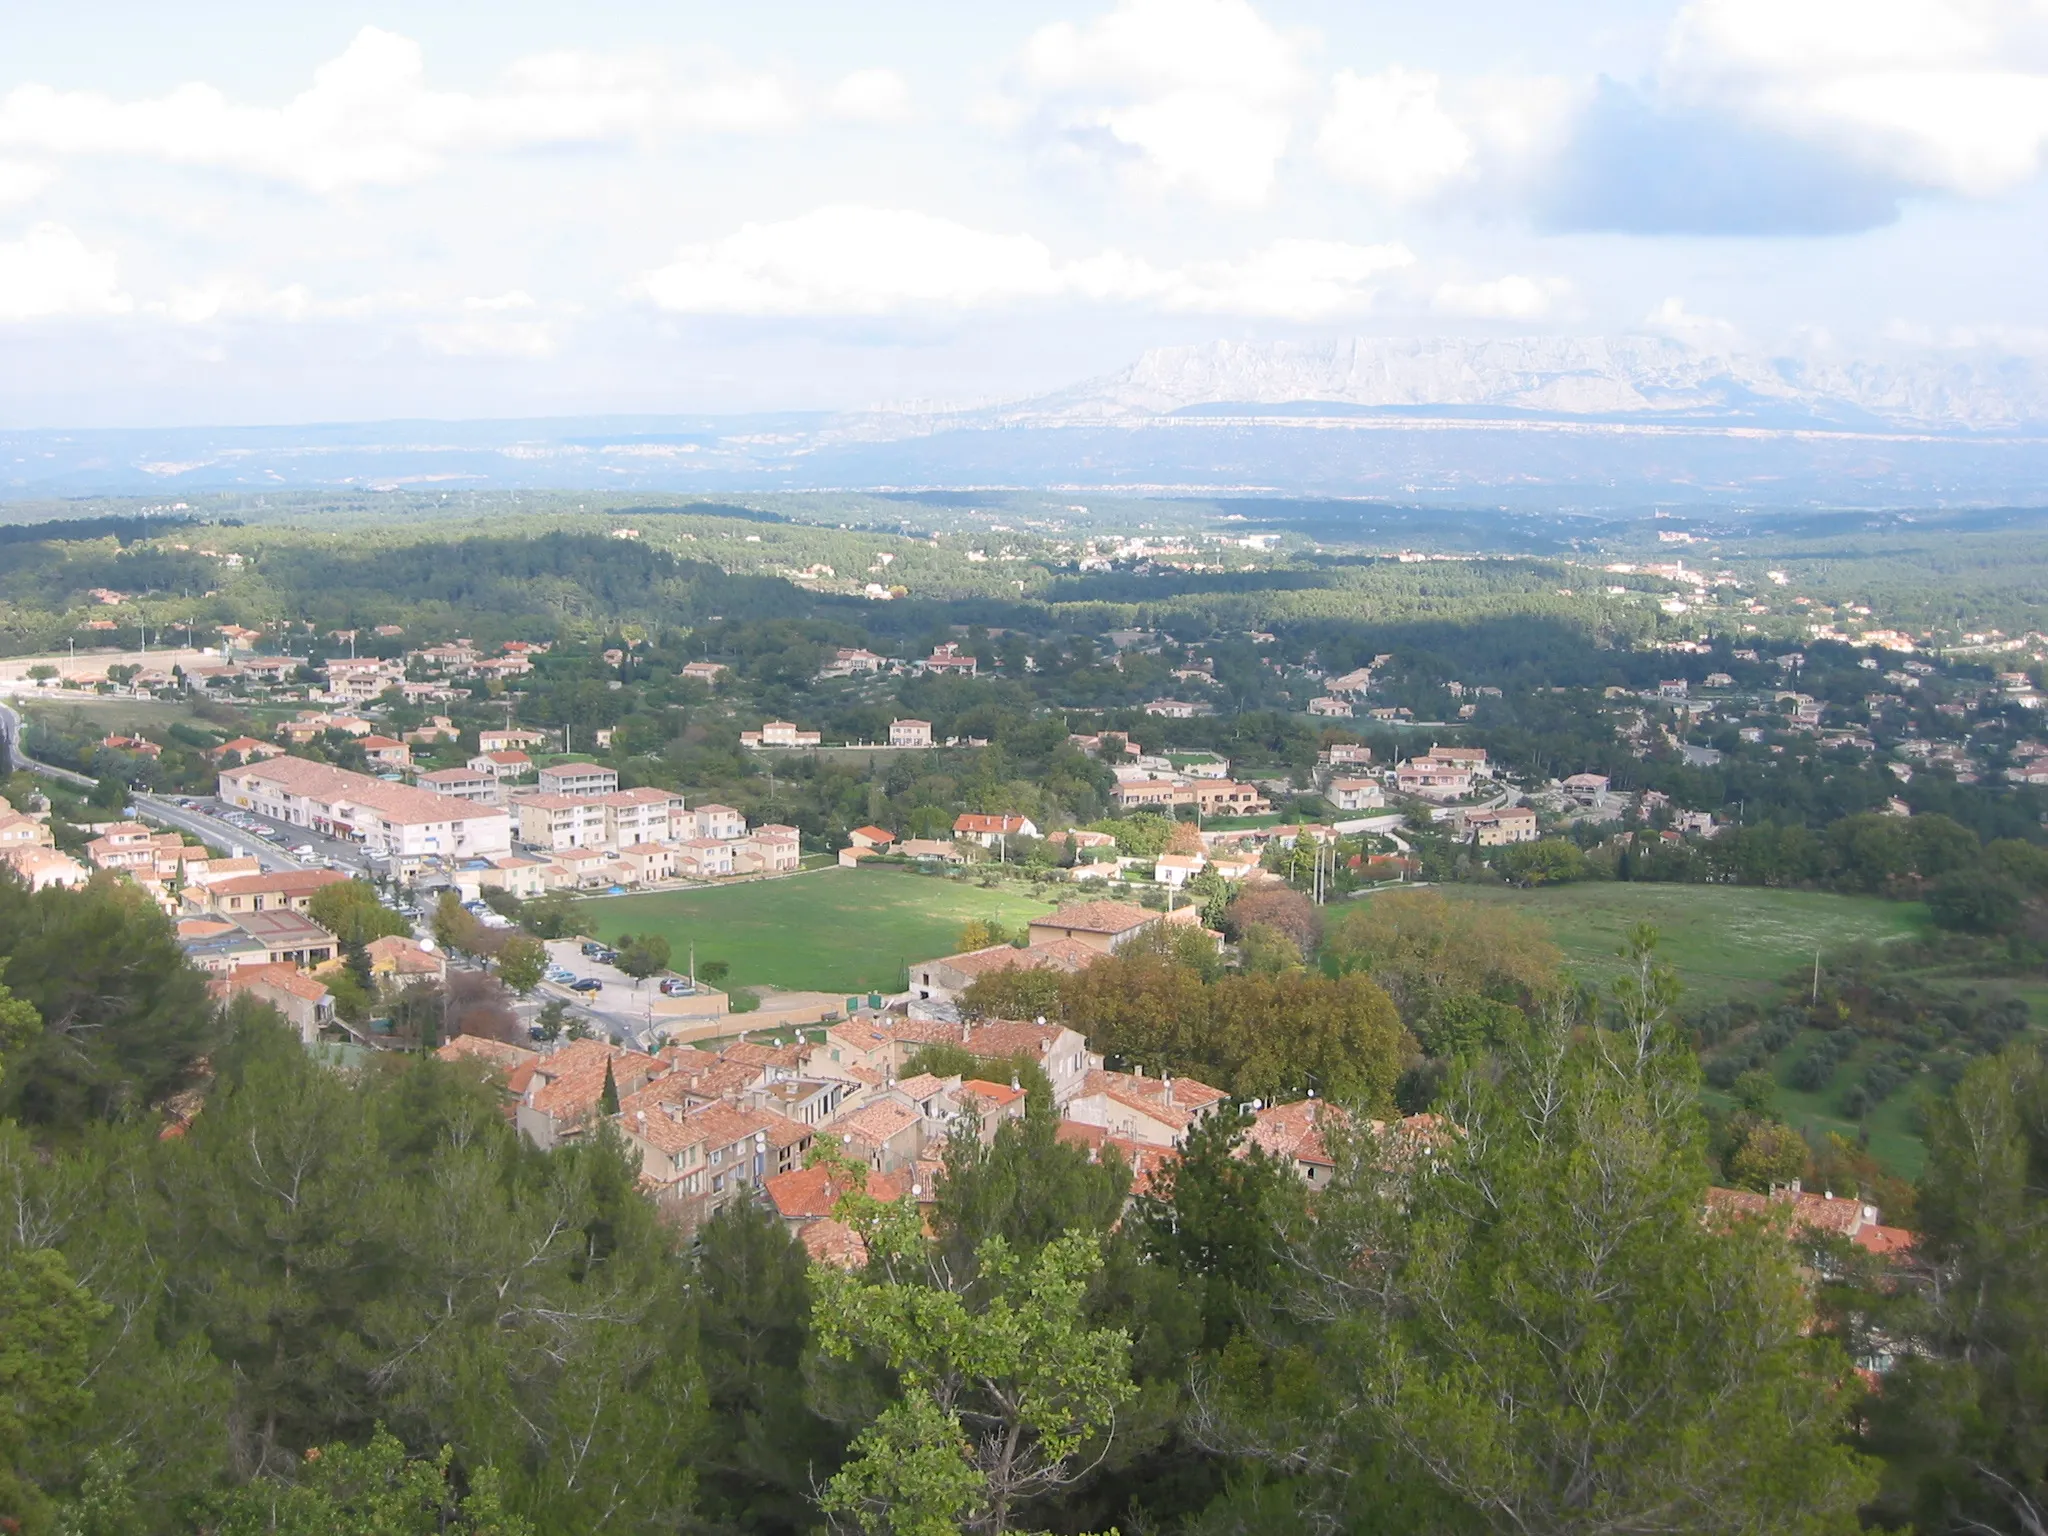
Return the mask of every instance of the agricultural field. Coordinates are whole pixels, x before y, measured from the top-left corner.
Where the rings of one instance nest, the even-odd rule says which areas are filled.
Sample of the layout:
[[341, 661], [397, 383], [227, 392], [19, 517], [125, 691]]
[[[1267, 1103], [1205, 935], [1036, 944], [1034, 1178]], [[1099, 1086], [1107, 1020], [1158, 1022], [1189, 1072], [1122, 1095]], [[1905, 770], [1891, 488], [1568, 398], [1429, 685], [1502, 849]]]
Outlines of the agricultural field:
[[1921, 932], [1928, 919], [1921, 904], [1820, 892], [1723, 885], [1588, 882], [1534, 889], [1442, 886], [1449, 898], [1510, 904], [1544, 923], [1574, 969], [1587, 981], [1602, 982], [1620, 971], [1617, 955], [1631, 926], [1647, 921], [1659, 929], [1663, 957], [1679, 972], [1687, 1004], [1762, 997], [1803, 966], [1811, 966], [1817, 947], [1826, 955], [1860, 942], [1879, 943]]
[[595, 935], [613, 941], [622, 933], [658, 933], [668, 939], [676, 967], [684, 968], [693, 944], [698, 961], [726, 960], [732, 967], [727, 986], [770, 985], [784, 989], [841, 992], [900, 990], [908, 963], [955, 951], [959, 929], [970, 920], [992, 918], [1013, 926], [1050, 911], [1054, 903], [1008, 887], [985, 889], [968, 881], [924, 876], [898, 869], [835, 869], [720, 888], [597, 899], [582, 908]]

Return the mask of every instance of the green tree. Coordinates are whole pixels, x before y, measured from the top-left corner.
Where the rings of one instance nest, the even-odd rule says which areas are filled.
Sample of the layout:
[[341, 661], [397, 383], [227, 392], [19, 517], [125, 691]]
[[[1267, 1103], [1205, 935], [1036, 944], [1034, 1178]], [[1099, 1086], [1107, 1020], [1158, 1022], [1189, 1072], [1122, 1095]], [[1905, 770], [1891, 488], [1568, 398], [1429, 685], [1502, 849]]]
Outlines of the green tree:
[[[2041, 1529], [2048, 1491], [2042, 1448], [2048, 1437], [2048, 1298], [2048, 1201], [2039, 1172], [2048, 1165], [2048, 1060], [2029, 1042], [1975, 1063], [1927, 1119], [1928, 1164], [1919, 1190], [1920, 1256], [1943, 1281], [1916, 1303], [1886, 1319], [1895, 1335], [1915, 1340], [1868, 1407], [1871, 1425], [1868, 1444], [1889, 1462], [1888, 1486], [1879, 1508], [1888, 1523], [1911, 1521], [1921, 1530], [2032, 1533]], [[1873, 1293], [1864, 1303], [1884, 1307], [1883, 1293]]]
[[314, 891], [308, 903], [308, 916], [330, 932], [346, 947], [361, 947], [385, 936], [402, 936], [410, 933], [410, 926], [405, 919], [380, 901], [374, 888], [362, 880], [352, 879], [323, 886]]
[[669, 940], [657, 934], [638, 935], [622, 935], [618, 948], [617, 967], [638, 983], [657, 973], [669, 969], [671, 954]]
[[[0, 1083], [4, 1083], [8, 1056], [31, 1042], [42, 1029], [42, 1020], [34, 1005], [26, 999], [16, 997], [4, 981], [0, 979]], [[0, 958], [0, 977], [4, 977], [6, 961]]]
[[1413, 1507], [1394, 1528], [1485, 1530], [1528, 1536], [1659, 1531], [1851, 1533], [1875, 1482], [1872, 1466], [1842, 1442], [1859, 1404], [1854, 1375], [1838, 1343], [1808, 1335], [1811, 1310], [1784, 1233], [1764, 1222], [1704, 1222], [1706, 1176], [1696, 1066], [1667, 1017], [1675, 985], [1640, 943], [1611, 1028], [1586, 1028], [1560, 1012], [1546, 1013], [1503, 1045], [1494, 1070], [1461, 1072], [1446, 1097], [1442, 1136], [1389, 1135], [1363, 1128], [1337, 1139], [1339, 1169], [1293, 1259], [1306, 1281], [1291, 1308], [1305, 1330], [1303, 1346], [1275, 1358], [1275, 1387], [1241, 1374], [1219, 1383], [1214, 1400], [1235, 1407], [1238, 1442], [1286, 1466], [1332, 1475], [1350, 1488], [1400, 1488]]
[[0, 1516], [20, 1526], [40, 1522], [49, 1510], [46, 1495], [23, 1473], [22, 1458], [32, 1438], [63, 1428], [87, 1412], [92, 1396], [84, 1386], [93, 1328], [109, 1310], [78, 1285], [64, 1256], [53, 1248], [8, 1248], [0, 1252]]
[[539, 940], [522, 936], [514, 936], [500, 949], [496, 961], [496, 969], [499, 979], [522, 998], [531, 993], [545, 975], [548, 959], [545, 947]]
[[501, 1477], [492, 1467], [479, 1468], [469, 1475], [467, 1493], [459, 1493], [452, 1474], [453, 1450], [445, 1445], [434, 1459], [409, 1459], [400, 1441], [380, 1426], [367, 1445], [359, 1448], [340, 1442], [309, 1451], [296, 1480], [264, 1477], [215, 1499], [206, 1524], [213, 1536], [533, 1536], [529, 1522], [505, 1508]]
[[901, 1395], [856, 1440], [851, 1457], [826, 1485], [820, 1504], [830, 1514], [868, 1532], [1009, 1531], [1024, 1503], [1070, 1486], [1091, 1469], [1088, 1453], [1110, 1433], [1119, 1409], [1136, 1392], [1129, 1375], [1129, 1337], [1122, 1329], [1090, 1327], [1086, 1315], [1087, 1285], [1102, 1263], [1097, 1238], [1081, 1232], [1058, 1237], [1027, 1259], [996, 1237], [977, 1250], [974, 1294], [942, 1287], [918, 1260], [915, 1218], [910, 1223], [868, 1225], [869, 1249], [885, 1266], [880, 1277], [866, 1278], [825, 1266], [814, 1266], [812, 1325], [822, 1352], [838, 1360], [875, 1359], [898, 1377]]
[[617, 1116], [620, 1112], [620, 1097], [611, 1061], [607, 1059], [604, 1080], [599, 1100], [599, 1112], [606, 1117]]
[[730, 974], [731, 968], [730, 963], [724, 960], [706, 960], [698, 964], [696, 970], [697, 978], [707, 985], [715, 988], [723, 984]]
[[452, 889], [442, 891], [437, 900], [431, 923], [433, 936], [442, 949], [453, 954], [475, 955], [481, 946], [482, 928], [476, 917], [465, 909], [458, 894]]
[[32, 894], [17, 882], [0, 880], [0, 955], [7, 955], [6, 980], [16, 999], [32, 1007], [44, 1025], [16, 1047], [0, 1090], [0, 1104], [30, 1123], [71, 1127], [132, 1114], [184, 1087], [218, 1035], [218, 1013], [207, 997], [204, 977], [186, 962], [169, 920], [138, 885], [102, 879], [72, 891], [55, 886]]
[[1729, 1175], [1738, 1185], [1755, 1190], [1765, 1190], [1788, 1184], [1805, 1176], [1809, 1160], [1809, 1147], [1796, 1129], [1780, 1122], [1765, 1121], [1751, 1127], [1729, 1160]]

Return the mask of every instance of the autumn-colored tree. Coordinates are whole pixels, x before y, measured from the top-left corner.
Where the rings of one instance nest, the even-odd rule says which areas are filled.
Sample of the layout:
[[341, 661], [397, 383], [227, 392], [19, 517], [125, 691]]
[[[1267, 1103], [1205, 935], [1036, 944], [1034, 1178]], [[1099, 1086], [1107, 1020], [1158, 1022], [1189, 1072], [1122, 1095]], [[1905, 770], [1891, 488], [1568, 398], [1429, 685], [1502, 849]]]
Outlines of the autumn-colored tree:
[[1263, 884], [1241, 894], [1229, 903], [1224, 914], [1226, 933], [1239, 941], [1252, 926], [1261, 925], [1286, 936], [1303, 956], [1314, 953], [1320, 935], [1321, 923], [1316, 908], [1302, 893], [1277, 884]]
[[1448, 900], [1436, 891], [1388, 891], [1348, 905], [1329, 920], [1322, 953], [1342, 971], [1367, 971], [1387, 990], [1410, 1023], [1418, 1023], [1441, 998], [1473, 993], [1524, 1006], [1556, 991], [1563, 956], [1540, 924], [1497, 905]]

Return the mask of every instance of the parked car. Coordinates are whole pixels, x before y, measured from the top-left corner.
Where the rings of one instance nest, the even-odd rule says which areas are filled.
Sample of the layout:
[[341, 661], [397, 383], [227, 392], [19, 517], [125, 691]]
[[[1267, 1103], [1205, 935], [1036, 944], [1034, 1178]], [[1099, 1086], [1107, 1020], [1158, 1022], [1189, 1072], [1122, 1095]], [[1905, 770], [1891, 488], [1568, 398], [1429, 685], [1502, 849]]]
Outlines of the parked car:
[[599, 992], [603, 990], [603, 982], [596, 978], [584, 977], [569, 983], [569, 990], [579, 993], [588, 994]]
[[291, 851], [294, 856], [304, 858], [314, 857], [317, 851], [312, 844], [302, 844], [294, 847]]
[[671, 977], [662, 979], [659, 985], [661, 994], [667, 996], [690, 996], [694, 990], [692, 983], [687, 978]]
[[594, 957], [606, 951], [607, 946], [598, 941], [586, 940], [580, 944], [580, 952], [587, 957]]

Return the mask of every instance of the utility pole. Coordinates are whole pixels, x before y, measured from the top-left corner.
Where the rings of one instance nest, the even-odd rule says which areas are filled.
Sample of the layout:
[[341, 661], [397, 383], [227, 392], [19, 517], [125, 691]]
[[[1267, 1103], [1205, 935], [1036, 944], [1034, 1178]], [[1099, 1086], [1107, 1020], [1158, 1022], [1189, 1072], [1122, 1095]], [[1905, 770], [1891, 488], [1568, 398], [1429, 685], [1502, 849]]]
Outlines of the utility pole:
[[1818, 988], [1821, 960], [1821, 949], [1817, 945], [1814, 967], [1812, 989], [1810, 1000], [1810, 1006], [1817, 1005]]

